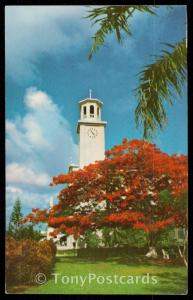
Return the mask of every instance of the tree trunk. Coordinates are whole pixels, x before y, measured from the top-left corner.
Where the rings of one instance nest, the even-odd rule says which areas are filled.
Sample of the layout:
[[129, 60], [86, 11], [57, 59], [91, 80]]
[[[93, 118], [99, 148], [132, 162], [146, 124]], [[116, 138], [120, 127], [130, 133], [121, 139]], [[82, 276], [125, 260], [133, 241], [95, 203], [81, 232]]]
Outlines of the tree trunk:
[[162, 251], [163, 259], [168, 260], [169, 260], [170, 256], [169, 258], [169, 253], [164, 249], [162, 247]]
[[156, 250], [155, 247], [149, 247], [149, 252], [147, 252], [145, 256], [149, 258], [157, 258], [158, 255]]
[[182, 251], [183, 259], [184, 263], [187, 268], [188, 264], [186, 258], [186, 249], [188, 237], [188, 230], [186, 230], [185, 233], [184, 241], [183, 246], [183, 253]]
[[147, 233], [147, 239], [149, 250], [145, 255], [146, 257], [151, 258], [155, 258], [155, 260], [158, 256], [158, 254], [156, 250], [156, 244], [159, 237], [160, 233], [156, 232], [157, 233], [153, 232], [149, 232], [151, 233]]
[[188, 235], [188, 230], [186, 229], [185, 235], [183, 243], [183, 250], [180, 249], [180, 246], [178, 246], [178, 249], [180, 256], [182, 259], [186, 267], [188, 267], [188, 263], [186, 257], [186, 250]]

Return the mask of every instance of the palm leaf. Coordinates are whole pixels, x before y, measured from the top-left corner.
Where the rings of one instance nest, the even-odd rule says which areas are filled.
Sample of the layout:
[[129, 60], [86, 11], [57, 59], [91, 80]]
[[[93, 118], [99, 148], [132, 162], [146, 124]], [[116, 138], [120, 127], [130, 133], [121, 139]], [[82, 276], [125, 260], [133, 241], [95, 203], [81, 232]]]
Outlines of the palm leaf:
[[93, 55], [105, 42], [106, 36], [111, 33], [114, 32], [116, 36], [118, 42], [121, 43], [123, 39], [122, 33], [125, 33], [130, 36], [132, 35], [129, 24], [128, 23], [128, 19], [132, 17], [134, 12], [137, 11], [149, 13], [155, 16], [155, 13], [153, 9], [157, 7], [157, 5], [136, 5], [132, 6], [128, 5], [126, 6], [106, 6], [98, 8], [92, 9], [88, 12], [88, 15], [84, 18], [88, 18], [92, 21], [92, 25], [99, 24], [100, 28], [98, 30], [92, 38], [93, 41], [89, 55], [89, 59], [91, 59]]
[[138, 102], [135, 112], [135, 117], [137, 126], [143, 126], [144, 134], [143, 132], [144, 138], [150, 138], [156, 129], [163, 127], [167, 120], [166, 115], [164, 108], [164, 102], [173, 103], [172, 96], [176, 93], [181, 96], [181, 91], [182, 85], [186, 79], [187, 65], [187, 53], [186, 40], [184, 39], [175, 45], [163, 43], [167, 46], [172, 50], [170, 51], [163, 50], [161, 55], [151, 64], [144, 67], [143, 71], [139, 73], [139, 85], [135, 91], [137, 96]]

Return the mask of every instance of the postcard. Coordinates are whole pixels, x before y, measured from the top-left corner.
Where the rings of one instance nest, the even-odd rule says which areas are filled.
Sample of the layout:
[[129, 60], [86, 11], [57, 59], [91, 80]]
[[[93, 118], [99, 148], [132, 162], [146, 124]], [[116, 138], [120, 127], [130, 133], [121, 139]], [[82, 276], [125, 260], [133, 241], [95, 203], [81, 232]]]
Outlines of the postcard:
[[133, 295], [178, 295], [187, 294], [188, 250], [187, 200], [188, 186], [187, 125], [187, 27], [187, 5], [6, 5], [5, 10], [6, 115], [6, 294]]

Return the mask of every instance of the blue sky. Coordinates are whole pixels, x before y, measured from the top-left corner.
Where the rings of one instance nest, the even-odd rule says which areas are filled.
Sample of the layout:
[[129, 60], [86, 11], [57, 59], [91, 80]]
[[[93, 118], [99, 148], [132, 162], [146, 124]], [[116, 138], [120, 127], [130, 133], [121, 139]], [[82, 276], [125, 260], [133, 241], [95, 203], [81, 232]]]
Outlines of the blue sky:
[[[88, 55], [91, 44], [91, 38], [98, 27], [91, 27], [89, 20], [82, 18], [87, 15], [88, 7], [79, 6], [6, 6], [5, 32], [6, 52], [6, 154], [7, 166], [6, 174], [7, 188], [7, 215], [9, 215], [16, 197], [20, 197], [25, 213], [33, 207], [47, 207], [51, 196], [56, 197], [58, 189], [48, 187], [48, 183], [53, 176], [66, 171], [70, 162], [77, 163], [78, 143], [76, 132], [76, 124], [79, 117], [78, 102], [89, 95], [89, 88], [93, 90], [92, 96], [102, 100], [104, 104], [102, 119], [108, 122], [106, 130], [106, 150], [119, 143], [125, 138], [142, 138], [142, 131], [136, 128], [134, 120], [134, 111], [137, 103], [133, 90], [137, 87], [138, 81], [137, 73], [146, 65], [152, 61], [151, 55], [158, 54], [163, 47], [162, 42], [175, 43], [181, 40], [186, 34], [186, 6], [173, 6], [172, 10], [165, 6], [161, 6], [157, 11], [157, 17], [141, 13], [135, 14], [130, 22], [133, 35], [130, 39], [125, 37], [123, 45], [118, 45], [113, 34], [108, 37], [105, 46], [100, 49], [89, 62]], [[186, 86], [181, 99], [177, 96], [173, 107], [166, 106], [168, 121], [163, 132], [158, 132], [153, 141], [164, 151], [168, 153], [182, 153], [187, 154], [187, 107]]]

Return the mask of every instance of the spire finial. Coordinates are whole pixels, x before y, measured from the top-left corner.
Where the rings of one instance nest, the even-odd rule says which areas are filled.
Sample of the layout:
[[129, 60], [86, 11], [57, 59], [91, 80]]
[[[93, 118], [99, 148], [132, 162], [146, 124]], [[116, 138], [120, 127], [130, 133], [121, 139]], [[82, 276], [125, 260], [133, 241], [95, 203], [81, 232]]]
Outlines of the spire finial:
[[50, 210], [53, 206], [53, 196], [51, 196], [49, 206], [50, 204]]
[[89, 89], [89, 97], [91, 100], [92, 96], [92, 89]]

